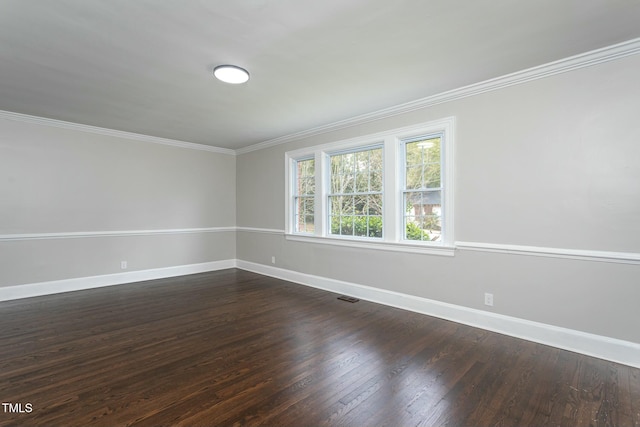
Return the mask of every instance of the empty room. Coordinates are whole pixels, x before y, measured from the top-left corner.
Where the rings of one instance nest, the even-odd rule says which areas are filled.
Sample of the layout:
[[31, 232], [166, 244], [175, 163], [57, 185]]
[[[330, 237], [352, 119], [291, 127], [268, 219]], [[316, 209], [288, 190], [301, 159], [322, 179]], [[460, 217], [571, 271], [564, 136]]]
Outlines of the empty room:
[[420, 0], [394, 1], [372, 0], [0, 0], [0, 426], [252, 426], [640, 426], [640, 2], [628, 0]]

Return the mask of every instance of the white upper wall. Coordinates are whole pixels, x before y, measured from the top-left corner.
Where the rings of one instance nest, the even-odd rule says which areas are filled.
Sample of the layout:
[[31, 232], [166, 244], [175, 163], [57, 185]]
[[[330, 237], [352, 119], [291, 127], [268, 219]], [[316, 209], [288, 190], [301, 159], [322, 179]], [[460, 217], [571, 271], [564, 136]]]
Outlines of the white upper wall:
[[0, 234], [174, 229], [235, 226], [235, 156], [172, 146], [0, 118], [0, 168], [2, 175], [0, 182]]

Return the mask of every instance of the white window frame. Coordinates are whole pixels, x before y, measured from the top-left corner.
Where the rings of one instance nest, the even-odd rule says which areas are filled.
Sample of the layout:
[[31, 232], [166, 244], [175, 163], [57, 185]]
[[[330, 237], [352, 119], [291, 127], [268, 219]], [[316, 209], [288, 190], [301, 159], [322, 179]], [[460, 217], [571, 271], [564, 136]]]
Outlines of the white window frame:
[[[402, 216], [401, 220], [402, 240], [409, 242], [418, 242], [406, 238], [406, 212], [404, 212], [404, 199], [406, 193], [417, 192], [431, 192], [440, 191], [441, 195], [441, 200], [444, 196], [444, 192], [445, 186], [443, 169], [444, 159], [445, 135], [443, 131], [430, 134], [422, 134], [399, 138], [400, 156], [399, 166], [400, 172], [398, 185], [400, 189], [400, 198], [399, 202], [401, 206]], [[410, 189], [406, 188], [406, 164], [407, 160], [406, 155], [406, 145], [416, 141], [416, 140], [431, 139], [433, 138], [440, 138], [440, 156], [439, 163], [441, 168], [440, 181], [440, 185], [438, 188], [420, 189]], [[440, 219], [443, 230], [447, 230], [446, 206], [443, 199], [441, 201], [441, 208], [443, 212]], [[431, 242], [420, 241], [426, 243]]]
[[358, 152], [376, 149], [382, 149], [383, 167], [382, 171], [383, 175], [383, 183], [381, 192], [383, 199], [383, 210], [384, 208], [384, 144], [381, 140], [380, 142], [362, 146], [352, 147], [348, 149], [344, 149], [328, 151], [323, 152], [326, 162], [323, 186], [327, 207], [324, 213], [327, 226], [326, 235], [333, 238], [353, 240], [376, 241], [383, 241], [384, 237], [384, 212], [383, 215], [383, 224], [382, 237], [351, 236], [347, 235], [332, 234], [330, 228], [330, 219], [331, 215], [329, 198], [330, 199], [331, 162], [330, 158], [333, 156]]
[[[425, 253], [450, 256], [454, 255], [454, 162], [455, 120], [453, 116], [443, 119], [336, 142], [285, 152], [285, 189], [285, 237], [289, 240], [393, 251]], [[331, 235], [329, 227], [328, 196], [330, 167], [329, 155], [369, 148], [382, 145], [383, 151], [383, 238]], [[411, 138], [435, 135], [441, 135], [442, 237], [439, 242], [408, 240], [404, 239], [404, 223], [403, 200], [405, 166], [403, 141]], [[296, 233], [295, 228], [295, 205], [293, 201], [296, 161], [315, 158], [315, 192], [314, 233]]]
[[[311, 160], [315, 160], [313, 156], [306, 157], [295, 159], [292, 165], [292, 188], [291, 186], [292, 194], [292, 216], [293, 214], [292, 220], [293, 232], [297, 234], [305, 235], [309, 235], [312, 233], [301, 231], [296, 230], [297, 226], [296, 218], [298, 215], [298, 208], [297, 199], [301, 197], [309, 197], [308, 193], [304, 195], [299, 194], [297, 190], [298, 186], [297, 186], [299, 178], [297, 168], [297, 163]], [[314, 194], [314, 225], [317, 217], [315, 211], [315, 191]], [[316, 178], [314, 175], [314, 182]], [[315, 163], [314, 165], [314, 171], [315, 169]], [[315, 181], [314, 186], [315, 188]]]

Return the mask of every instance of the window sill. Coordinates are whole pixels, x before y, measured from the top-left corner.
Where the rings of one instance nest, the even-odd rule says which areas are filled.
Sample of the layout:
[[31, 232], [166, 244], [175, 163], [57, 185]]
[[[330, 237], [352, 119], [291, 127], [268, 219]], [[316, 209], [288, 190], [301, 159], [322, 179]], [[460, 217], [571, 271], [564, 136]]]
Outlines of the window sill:
[[286, 240], [294, 241], [347, 247], [397, 252], [414, 253], [444, 256], [455, 256], [455, 247], [451, 246], [437, 245], [424, 245], [408, 243], [392, 242], [379, 241], [379, 242], [361, 239], [350, 239], [334, 237], [321, 237], [310, 235], [290, 234], [285, 235]]

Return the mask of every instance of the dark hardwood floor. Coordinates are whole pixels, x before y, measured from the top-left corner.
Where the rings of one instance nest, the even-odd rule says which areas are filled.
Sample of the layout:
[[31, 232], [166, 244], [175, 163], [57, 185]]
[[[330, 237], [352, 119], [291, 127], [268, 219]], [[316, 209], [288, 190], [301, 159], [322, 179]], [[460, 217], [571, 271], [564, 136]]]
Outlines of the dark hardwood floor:
[[203, 426], [227, 425], [352, 426], [431, 426], [454, 425], [483, 426], [579, 426], [640, 425], [640, 370], [458, 324], [364, 301], [353, 304], [336, 299], [338, 295], [235, 269], [216, 272], [0, 303], [0, 426], [19, 425], [73, 426], [168, 425]]

